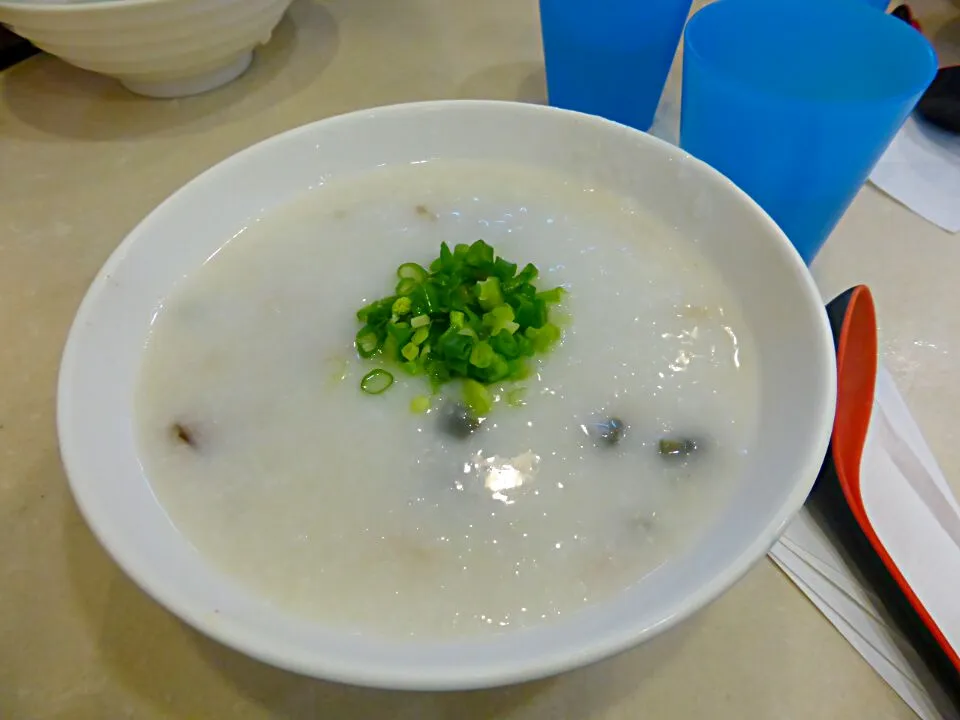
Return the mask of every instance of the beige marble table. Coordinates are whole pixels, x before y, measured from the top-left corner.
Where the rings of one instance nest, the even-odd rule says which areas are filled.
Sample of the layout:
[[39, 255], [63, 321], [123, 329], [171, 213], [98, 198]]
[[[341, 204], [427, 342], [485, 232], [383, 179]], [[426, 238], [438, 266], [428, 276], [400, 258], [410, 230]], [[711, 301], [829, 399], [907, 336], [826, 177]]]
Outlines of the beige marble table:
[[[107, 557], [76, 512], [58, 459], [54, 423], [55, 382], [60, 350], [77, 304], [96, 271], [124, 235], [159, 201], [197, 173], [249, 144], [305, 122], [362, 107], [416, 99], [478, 97], [544, 101], [544, 85], [535, 0], [334, 0], [319, 4], [298, 0], [247, 76], [220, 91], [184, 100], [150, 101], [131, 96], [114, 83], [41, 55], [0, 74], [0, 717], [4, 720], [338, 718], [438, 719], [671, 718], [848, 720], [912, 717], [908, 709], [770, 562], [763, 562], [725, 596], [676, 631], [632, 652], [564, 676], [501, 690], [440, 695], [390, 693], [344, 687], [288, 674], [239, 655], [185, 627], [136, 588]], [[855, 282], [870, 282], [878, 299], [885, 357], [948, 476], [960, 476], [960, 431], [955, 421], [960, 403], [960, 316], [956, 313], [960, 238], [945, 234], [869, 187], [863, 190], [815, 265], [826, 296]], [[915, 6], [945, 60], [960, 61], [960, 4], [960, 0], [919, 0]]]

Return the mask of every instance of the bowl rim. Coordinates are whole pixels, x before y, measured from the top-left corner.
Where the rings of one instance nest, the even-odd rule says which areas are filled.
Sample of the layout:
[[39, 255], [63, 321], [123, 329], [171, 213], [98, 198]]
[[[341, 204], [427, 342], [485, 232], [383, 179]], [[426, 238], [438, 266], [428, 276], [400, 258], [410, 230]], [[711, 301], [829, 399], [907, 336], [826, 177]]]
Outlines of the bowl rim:
[[63, 14], [87, 12], [98, 10], [107, 10], [120, 7], [138, 7], [171, 4], [171, 0], [80, 0], [76, 2], [53, 2], [35, 3], [30, 0], [0, 0], [0, 10], [6, 8], [20, 12], [24, 11], [42, 14]]
[[[167, 212], [203, 183], [225, 179], [251, 156], [266, 152], [296, 136], [315, 132], [318, 125], [348, 124], [357, 119], [442, 110], [468, 106], [504, 111], [570, 115], [602, 132], [635, 133], [637, 141], [651, 143], [670, 156], [723, 183], [764, 223], [771, 236], [779, 238], [784, 260], [797, 279], [799, 292], [806, 296], [812, 307], [823, 307], [822, 297], [806, 265], [777, 224], [746, 194], [716, 170], [664, 140], [602, 118], [546, 106], [499, 100], [441, 100], [388, 105], [320, 119], [266, 138], [222, 160], [187, 182], [154, 208], [121, 241], [98, 272], [81, 301], [65, 343], [59, 371], [57, 391], [57, 431], [63, 466], [74, 498], [85, 521], [104, 549], [128, 576], [153, 599], [193, 628], [233, 649], [277, 667], [310, 676], [362, 686], [408, 690], [464, 690], [506, 685], [550, 676], [618, 654], [673, 627], [719, 597], [764, 556], [806, 500], [827, 450], [833, 423], [836, 394], [836, 372], [828, 372], [822, 382], [816, 420], [817, 443], [806, 455], [804, 466], [796, 471], [797, 481], [761, 531], [728, 565], [674, 605], [674, 612], [653, 625], [604, 633], [588, 644], [569, 643], [559, 651], [517, 664], [508, 658], [481, 667], [446, 667], [443, 674], [428, 676], [416, 668], [379, 665], [371, 667], [345, 663], [323, 653], [292, 657], [257, 635], [251, 635], [236, 619], [221, 615], [215, 621], [192, 606], [187, 597], [137, 558], [111, 533], [109, 515], [91, 509], [92, 483], [78, 479], [88, 473], [71, 425], [73, 393], [70, 382], [78, 362], [78, 352], [94, 303], [135, 244], [142, 241], [140, 229], [157, 216]], [[828, 370], [835, 367], [833, 338], [825, 309], [817, 315], [820, 360]], [[469, 642], [474, 638], [453, 637], [450, 643]], [[575, 613], [557, 624], [577, 622]], [[518, 638], [525, 630], [499, 636]]]

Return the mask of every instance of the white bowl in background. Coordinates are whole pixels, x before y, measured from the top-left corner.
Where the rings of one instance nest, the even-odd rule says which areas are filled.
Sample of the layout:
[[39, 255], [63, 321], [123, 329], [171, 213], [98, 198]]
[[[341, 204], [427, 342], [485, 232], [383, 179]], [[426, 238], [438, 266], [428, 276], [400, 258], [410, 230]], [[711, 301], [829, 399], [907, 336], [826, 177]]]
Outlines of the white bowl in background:
[[[807, 496], [825, 454], [834, 413], [835, 367], [832, 337], [820, 296], [803, 262], [778, 227], [754, 202], [717, 172], [673, 146], [637, 131], [594, 117], [533, 105], [484, 101], [445, 101], [386, 107], [332, 118], [294, 129], [245, 150], [202, 174], [160, 205], [121, 244], [95, 279], [77, 314], [65, 348], [59, 380], [58, 427], [63, 460], [80, 510], [106, 549], [141, 587], [188, 623], [228, 645], [270, 663], [305, 674], [358, 684], [409, 689], [456, 689], [505, 684], [553, 674], [621, 651], [674, 625], [720, 595], [764, 555]], [[637, 199], [672, 227], [693, 238], [739, 296], [760, 355], [761, 438], [735, 500], [693, 548], [658, 571], [657, 582], [639, 582], [611, 599], [542, 626], [497, 635], [429, 642], [358, 636], [288, 615], [243, 588], [200, 556], [172, 525], [154, 496], [138, 461], [133, 428], [133, 394], [143, 349], [155, 308], [182, 276], [194, 270], [229, 238], [261, 216], [322, 182], [388, 165], [419, 161], [428, 158], [499, 158], [558, 170]]]
[[0, 0], [0, 21], [41, 49], [75, 66], [119, 79], [129, 90], [145, 96], [167, 98], [197, 94], [220, 86], [238, 77], [249, 67], [255, 47], [267, 41], [292, 0], [104, 0], [70, 3], [47, 3], [34, 0]]

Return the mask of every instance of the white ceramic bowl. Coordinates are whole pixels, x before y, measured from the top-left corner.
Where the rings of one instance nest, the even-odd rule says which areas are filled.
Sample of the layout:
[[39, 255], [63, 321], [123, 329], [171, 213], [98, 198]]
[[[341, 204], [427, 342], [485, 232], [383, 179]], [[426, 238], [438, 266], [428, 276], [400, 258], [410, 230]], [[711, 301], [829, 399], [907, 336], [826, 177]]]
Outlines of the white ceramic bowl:
[[[452, 101], [394, 106], [340, 116], [295, 129], [251, 147], [202, 174], [162, 204], [127, 237], [100, 272], [79, 309], [65, 349], [59, 382], [58, 421], [62, 454], [76, 501], [103, 545], [142, 588], [190, 624], [226, 644], [268, 662], [301, 673], [360, 684], [403, 688], [452, 689], [508, 683], [556, 673], [620, 651], [672, 626], [721, 594], [766, 553], [808, 494], [825, 453], [835, 406], [835, 368], [832, 338], [819, 294], [804, 264], [780, 230], [759, 207], [721, 175], [667, 143], [605, 120], [541, 106], [481, 101]], [[321, 182], [391, 164], [438, 158], [501, 158], [560, 170], [636, 198], [683, 233], [696, 239], [740, 297], [761, 355], [761, 439], [736, 500], [694, 548], [665, 567], [655, 583], [641, 582], [608, 600], [548, 625], [497, 636], [429, 643], [351, 635], [286, 615], [240, 587], [197, 554], [175, 530], [152, 493], [136, 456], [131, 403], [141, 355], [154, 310], [176, 281], [196, 268], [229, 238], [257, 218]]]
[[0, 21], [42, 49], [78, 67], [117, 78], [131, 91], [153, 97], [178, 97], [207, 91], [234, 79], [245, 71], [251, 62], [253, 48], [267, 42], [291, 0], [91, 0], [73, 3], [46, 3], [39, 0], [0, 0]]

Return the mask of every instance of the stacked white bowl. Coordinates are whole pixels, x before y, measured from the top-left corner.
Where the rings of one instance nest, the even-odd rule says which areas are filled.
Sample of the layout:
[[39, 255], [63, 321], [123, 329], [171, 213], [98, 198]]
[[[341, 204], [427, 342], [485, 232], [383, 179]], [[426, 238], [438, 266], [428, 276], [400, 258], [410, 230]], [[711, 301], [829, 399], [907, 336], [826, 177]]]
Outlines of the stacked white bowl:
[[205, 92], [235, 79], [248, 68], [255, 47], [268, 41], [291, 0], [88, 0], [84, 2], [51, 2], [47, 0], [0, 0], [0, 21], [41, 49], [75, 66], [116, 78], [132, 92], [153, 97], [177, 97]]

